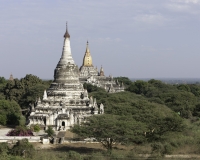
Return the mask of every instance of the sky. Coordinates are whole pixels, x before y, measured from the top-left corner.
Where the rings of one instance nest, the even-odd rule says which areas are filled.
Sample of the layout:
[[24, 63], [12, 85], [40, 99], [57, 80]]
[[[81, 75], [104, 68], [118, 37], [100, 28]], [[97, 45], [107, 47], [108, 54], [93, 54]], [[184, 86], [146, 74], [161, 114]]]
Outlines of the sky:
[[44, 79], [53, 79], [54, 70], [61, 56], [66, 25], [67, 20], [71, 44], [72, 56], [76, 64], [80, 67], [82, 63], [85, 52], [87, 40], [89, 41], [89, 46], [93, 61], [93, 65], [99, 69], [102, 65], [107, 76], [111, 75], [115, 77], [122, 76], [133, 78], [200, 78], [200, 0], [36, 0], [32, 1], [26, 0], [0, 0], [0, 75], [8, 79], [11, 74], [16, 78], [23, 78], [27, 74], [32, 74]]

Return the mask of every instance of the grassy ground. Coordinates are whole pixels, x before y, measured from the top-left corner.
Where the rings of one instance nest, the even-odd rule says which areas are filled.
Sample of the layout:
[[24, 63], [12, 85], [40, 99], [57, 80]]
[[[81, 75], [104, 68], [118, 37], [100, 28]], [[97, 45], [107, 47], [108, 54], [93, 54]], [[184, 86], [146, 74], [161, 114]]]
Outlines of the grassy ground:
[[[183, 144], [173, 148], [173, 151], [165, 158], [164, 158], [162, 154], [158, 153], [153, 153], [152, 150], [151, 144], [137, 145], [121, 145], [119, 144], [115, 146], [112, 152], [112, 154], [108, 154], [104, 148], [102, 147], [101, 143], [72, 143], [58, 144], [54, 145], [52, 144], [44, 145], [40, 143], [31, 143], [34, 145], [35, 151], [33, 151], [31, 160], [32, 159], [43, 160], [49, 160], [70, 159], [74, 160], [78, 159], [87, 160], [100, 159], [98, 160], [125, 159], [147, 159], [145, 160], [151, 159], [200, 159], [200, 145], [197, 143], [193, 143], [194, 141], [193, 139], [192, 142], [190, 137], [184, 137], [177, 139], [177, 137], [174, 137], [176, 143], [172, 143], [175, 145], [179, 144], [179, 141], [184, 142], [182, 141], [186, 141]], [[67, 131], [66, 134], [65, 138], [76, 138], [76, 135]]]
[[[119, 144], [115, 146], [113, 150], [112, 155], [107, 155], [106, 149], [102, 147], [101, 143], [71, 143], [52, 145], [54, 144], [44, 145], [40, 143], [34, 143], [35, 148], [38, 153], [37, 156], [40, 155], [46, 155], [46, 157], [51, 155], [51, 160], [53, 160], [52, 156], [56, 158], [61, 157], [58, 159], [66, 159], [64, 158], [68, 153], [75, 152], [76, 154], [80, 154], [80, 156], [84, 159], [109, 159], [107, 160], [114, 159], [135, 159], [139, 158], [148, 159], [155, 159], [157, 158], [164, 159], [163, 155], [157, 152], [152, 153], [152, 149], [151, 144], [137, 145], [121, 145]], [[173, 149], [170, 156], [167, 157], [167, 159], [186, 159], [189, 157], [193, 157], [188, 159], [197, 159], [199, 158], [200, 148], [198, 144], [194, 144], [190, 139], [190, 137], [185, 137], [179, 138], [177, 141], [177, 137], [173, 137], [175, 142], [180, 141], [188, 141], [183, 144], [184, 145], [180, 145], [177, 147], [173, 147]], [[67, 131], [65, 135], [65, 139], [70, 139], [77, 138], [77, 135], [74, 134], [69, 131]], [[172, 156], [174, 155], [175, 157]], [[181, 157], [176, 157], [179, 156]]]
[[[181, 148], [180, 148], [175, 152], [171, 155], [165, 156], [167, 157], [162, 157], [162, 155], [156, 154], [151, 154], [151, 147], [150, 145], [146, 145], [126, 146], [118, 145], [113, 149], [112, 154], [108, 154], [105, 149], [100, 145], [102, 144], [98, 144], [84, 143], [86, 144], [79, 143], [73, 144], [51, 145], [44, 145], [37, 143], [34, 144], [37, 154], [34, 154], [34, 159], [42, 160], [46, 158], [47, 160], [50, 156], [52, 160], [62, 159], [66, 159], [69, 158], [70, 160], [69, 155], [72, 154], [71, 159], [93, 160], [111, 160], [115, 159], [118, 160], [123, 159], [127, 160], [132, 159], [143, 159], [147, 160], [156, 159], [171, 159], [175, 160], [186, 159], [200, 159], [200, 156], [190, 151], [195, 150], [195, 146], [189, 146]], [[43, 148], [42, 150], [40, 149]], [[186, 151], [188, 152], [183, 152]]]

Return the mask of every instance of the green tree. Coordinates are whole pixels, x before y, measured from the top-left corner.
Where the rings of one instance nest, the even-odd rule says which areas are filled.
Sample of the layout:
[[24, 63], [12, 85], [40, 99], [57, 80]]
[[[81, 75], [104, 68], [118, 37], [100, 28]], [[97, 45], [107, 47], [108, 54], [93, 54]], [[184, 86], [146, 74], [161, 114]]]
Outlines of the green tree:
[[35, 102], [36, 98], [41, 97], [42, 97], [44, 90], [48, 88], [50, 84], [51, 81], [43, 81], [36, 76], [29, 74], [28, 73], [25, 77], [19, 80], [18, 79], [14, 79], [14, 81], [8, 81], [8, 82], [4, 88], [4, 94], [7, 100], [14, 100], [19, 104], [22, 109], [27, 109], [25, 108], [29, 107], [29, 103], [31, 103]]
[[151, 121], [148, 125], [150, 129], [148, 133], [147, 131], [147, 137], [149, 142], [165, 141], [170, 137], [166, 136], [170, 133], [176, 133], [178, 134], [185, 130], [186, 126], [183, 122], [183, 119], [175, 113], [172, 113], [172, 114], [165, 117], [157, 116], [159, 117], [149, 120]]
[[0, 155], [3, 156], [7, 155], [9, 151], [8, 144], [6, 143], [0, 143]]
[[19, 122], [19, 126], [25, 126], [26, 122], [26, 117], [22, 115], [21, 114]]
[[172, 109], [174, 111], [178, 113], [179, 112], [182, 117], [186, 118], [190, 118], [190, 116], [194, 109], [197, 102], [197, 97], [194, 96], [191, 92], [181, 91], [173, 91], [175, 92], [162, 93], [160, 96], [160, 97], [165, 103], [165, 105]]
[[145, 137], [144, 132], [147, 131], [146, 125], [140, 122], [135, 121], [135, 120], [129, 116], [124, 116], [110, 115], [107, 114], [103, 115], [98, 115], [91, 117], [88, 118], [86, 123], [82, 123], [81, 125], [76, 125], [70, 130], [73, 132], [83, 137], [94, 137], [100, 142], [101, 142], [104, 147], [110, 152], [112, 151], [113, 147], [114, 144], [119, 143], [141, 143], [145, 142]]
[[4, 77], [0, 77], [0, 100], [1, 100], [6, 98], [4, 94], [4, 88], [6, 85], [6, 79]]
[[189, 92], [191, 91], [189, 86], [186, 84], [181, 84], [176, 87], [180, 90], [181, 90]]
[[197, 97], [199, 97], [200, 95], [200, 85], [198, 84], [189, 84], [188, 86], [190, 87], [190, 91]]
[[6, 125], [7, 119], [7, 115], [6, 117], [5, 112], [1, 112], [0, 119], [0, 125]]
[[25, 158], [32, 158], [34, 152], [34, 148], [32, 144], [28, 142], [28, 139], [21, 139], [23, 140], [19, 140], [15, 146], [10, 150], [12, 151], [10, 151], [12, 155], [17, 156], [21, 156]]
[[47, 133], [48, 137], [52, 137], [55, 133], [53, 129], [51, 128], [53, 127], [48, 126], [48, 129], [44, 131], [46, 132], [44, 133]]
[[152, 79], [148, 81], [148, 83], [157, 88], [163, 89], [170, 88], [170, 85], [166, 84], [159, 80]]
[[31, 126], [31, 129], [35, 132], [39, 132], [40, 131], [40, 127], [37, 123], [36, 125]]
[[118, 81], [121, 85], [122, 81], [124, 85], [127, 86], [131, 85], [132, 83], [132, 81], [127, 77], [114, 77], [114, 80], [118, 80]]
[[147, 92], [148, 88], [148, 83], [144, 81], [138, 80], [137, 81], [131, 84], [127, 89], [128, 91], [133, 92], [137, 94], [144, 94], [144, 96]]
[[5, 84], [6, 83], [6, 79], [4, 77], [0, 77], [0, 84]]
[[200, 103], [199, 103], [195, 106], [194, 110], [193, 115], [199, 117], [200, 117]]
[[44, 90], [46, 90], [48, 86], [47, 86], [43, 84], [37, 84], [33, 86], [32, 86], [28, 88], [27, 88], [26, 92], [21, 99], [20, 102], [24, 104], [22, 105], [26, 105], [30, 103], [34, 103], [38, 98], [43, 96]]
[[86, 88], [89, 93], [92, 92], [99, 92], [104, 91], [104, 89], [96, 86], [91, 85], [93, 84], [88, 83], [84, 83], [83, 86], [85, 90]]
[[[113, 115], [132, 117], [134, 120], [143, 124], [148, 128], [146, 132], [146, 137], [149, 142], [157, 140], [161, 140], [169, 138], [165, 135], [168, 131], [168, 133], [175, 132], [180, 132], [180, 128], [179, 130], [178, 127], [174, 127], [178, 129], [176, 130], [171, 130], [170, 125], [168, 128], [166, 125], [166, 129], [165, 131], [162, 127], [169, 123], [167, 122], [169, 121], [166, 117], [176, 118], [173, 120], [178, 123], [181, 128], [184, 129], [184, 123], [182, 119], [178, 114], [173, 112], [170, 108], [165, 105], [163, 100], [158, 97], [157, 96], [157, 100], [159, 100], [163, 102], [163, 104], [151, 102], [150, 103], [149, 99], [144, 96], [138, 95], [134, 93], [128, 92], [123, 92], [110, 94], [106, 93], [104, 94], [100, 97], [98, 97], [98, 92], [94, 92], [90, 93], [90, 95], [97, 96], [97, 101], [98, 103], [103, 102], [104, 106], [104, 110], [106, 114]], [[175, 87], [174, 86], [175, 90], [179, 90]]]
[[5, 125], [5, 120], [7, 125], [19, 125], [20, 118], [21, 114], [20, 107], [15, 101], [1, 100], [0, 101], [0, 110], [1, 114], [0, 119], [0, 124]]

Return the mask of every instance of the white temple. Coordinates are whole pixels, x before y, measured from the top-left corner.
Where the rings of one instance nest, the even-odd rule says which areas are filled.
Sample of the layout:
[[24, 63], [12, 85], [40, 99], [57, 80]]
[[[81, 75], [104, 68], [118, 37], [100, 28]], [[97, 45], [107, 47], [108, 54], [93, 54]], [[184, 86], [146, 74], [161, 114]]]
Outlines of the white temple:
[[47, 91], [45, 89], [42, 102], [39, 97], [35, 104], [31, 104], [31, 112], [29, 118], [29, 125], [38, 124], [44, 127], [50, 126], [56, 130], [66, 130], [75, 124], [79, 124], [85, 120], [85, 118], [94, 114], [104, 114], [104, 107], [102, 103], [100, 106], [97, 105], [96, 100], [91, 97], [89, 100], [87, 90], [84, 89], [82, 84], [79, 80], [79, 70], [72, 57], [70, 43], [70, 36], [67, 28], [64, 37], [64, 43], [63, 48], [62, 55], [54, 71], [54, 80], [50, 87]]

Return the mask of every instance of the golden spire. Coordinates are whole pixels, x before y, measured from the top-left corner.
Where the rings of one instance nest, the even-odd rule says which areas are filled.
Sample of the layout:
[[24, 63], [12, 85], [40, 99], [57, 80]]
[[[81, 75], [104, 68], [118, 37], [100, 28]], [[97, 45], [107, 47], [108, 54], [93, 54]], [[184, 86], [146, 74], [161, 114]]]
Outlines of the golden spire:
[[92, 63], [92, 58], [90, 54], [89, 45], [88, 40], [87, 42], [85, 55], [83, 59], [83, 66], [85, 66], [90, 67], [88, 66], [93, 66]]
[[90, 54], [89, 47], [88, 46], [89, 44], [87, 40], [86, 52], [86, 53]]

